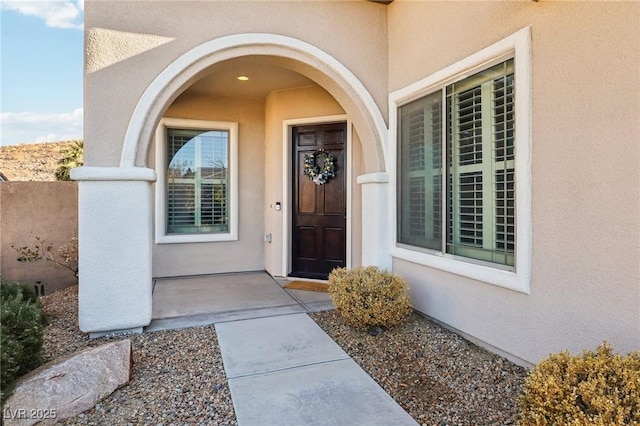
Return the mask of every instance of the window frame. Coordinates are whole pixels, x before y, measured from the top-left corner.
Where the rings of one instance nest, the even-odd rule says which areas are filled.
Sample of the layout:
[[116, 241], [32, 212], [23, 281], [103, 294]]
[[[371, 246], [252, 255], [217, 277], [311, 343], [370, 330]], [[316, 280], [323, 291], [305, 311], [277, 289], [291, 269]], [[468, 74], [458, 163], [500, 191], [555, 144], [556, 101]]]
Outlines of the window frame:
[[[391, 93], [389, 97], [390, 124], [389, 139], [389, 160], [391, 200], [389, 214], [392, 233], [390, 254], [394, 258], [434, 268], [483, 282], [528, 294], [530, 293], [531, 264], [531, 66], [531, 27], [526, 27], [511, 35], [423, 79]], [[446, 253], [445, 247], [442, 251], [426, 249], [398, 242], [398, 208], [399, 196], [397, 191], [399, 174], [397, 168], [398, 130], [399, 108], [436, 91], [441, 91], [449, 85], [512, 58], [514, 59], [515, 93], [515, 136], [516, 156], [515, 160], [516, 200], [516, 226], [515, 270], [500, 265]]]
[[[155, 242], [159, 244], [234, 241], [238, 240], [238, 123], [188, 119], [168, 118], [162, 118], [156, 129], [155, 140], [156, 144], [155, 155], [156, 171], [158, 179], [156, 183], [155, 222]], [[167, 132], [168, 128], [191, 130], [214, 130], [227, 131], [229, 135], [228, 146], [229, 157], [228, 198], [228, 206], [229, 230], [225, 232], [205, 233], [167, 233]]]

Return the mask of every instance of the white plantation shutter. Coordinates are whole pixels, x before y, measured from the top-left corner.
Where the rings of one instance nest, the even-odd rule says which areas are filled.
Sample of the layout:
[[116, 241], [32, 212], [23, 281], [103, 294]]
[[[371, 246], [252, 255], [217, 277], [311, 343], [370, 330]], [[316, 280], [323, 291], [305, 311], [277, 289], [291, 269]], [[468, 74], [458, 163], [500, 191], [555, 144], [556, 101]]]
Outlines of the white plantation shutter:
[[208, 132], [205, 136], [201, 137], [201, 157], [202, 167], [200, 200], [201, 204], [200, 222], [202, 226], [207, 225], [219, 231], [226, 231], [228, 228], [228, 178], [229, 171], [227, 166], [228, 162], [228, 136], [227, 132], [215, 131], [217, 132]]
[[494, 261], [514, 266], [515, 240], [515, 155], [514, 78], [512, 69], [508, 69], [505, 76], [493, 80], [493, 114], [494, 120], [493, 127], [495, 179], [494, 184], [495, 193], [494, 197], [495, 219], [495, 249]]
[[193, 183], [175, 182], [168, 184], [168, 220], [170, 228], [176, 228], [193, 225], [195, 221], [194, 194], [195, 187]]
[[421, 99], [402, 108], [400, 112], [402, 148], [399, 159], [402, 175], [399, 181], [399, 191], [401, 200], [399, 204], [399, 242], [437, 250], [441, 249], [441, 142], [441, 94], [437, 93]]
[[456, 254], [458, 246], [483, 248], [483, 156], [482, 89], [478, 86], [458, 93], [453, 86], [449, 86], [447, 100], [452, 106], [452, 119], [450, 135], [451, 157], [448, 162], [452, 179], [448, 192], [451, 200], [452, 218], [449, 223], [450, 230], [449, 235], [451, 239], [448, 243], [451, 251]]
[[229, 160], [228, 147], [229, 136], [227, 131], [182, 130], [168, 128], [167, 133], [167, 156], [168, 160], [167, 179], [167, 234], [186, 233], [204, 233], [227, 232], [229, 228], [228, 205], [228, 164]]
[[[511, 266], [515, 264], [516, 207], [515, 202], [515, 172], [514, 65], [511, 59], [456, 82], [399, 108], [398, 194], [400, 198], [398, 206], [398, 242], [419, 247], [443, 251], [450, 254]], [[446, 226], [443, 226], [443, 205], [446, 206]], [[446, 125], [446, 132], [441, 131], [443, 121]], [[442, 170], [443, 159], [446, 166], [446, 174]], [[443, 239], [446, 243], [446, 249], [441, 248]], [[446, 183], [446, 191], [441, 187]]]
[[170, 163], [167, 174], [167, 191], [168, 209], [167, 214], [169, 230], [175, 229], [192, 225], [195, 221], [195, 207], [194, 202], [196, 186], [194, 177], [195, 171], [195, 144], [188, 144], [192, 136], [169, 128], [167, 142], [168, 156]]
[[426, 169], [425, 118], [424, 109], [422, 105], [414, 111], [409, 111], [407, 115], [407, 122], [409, 137], [408, 167], [409, 169], [408, 181], [409, 191], [407, 199], [409, 206], [407, 211], [408, 216], [406, 222], [405, 233], [409, 238], [421, 240], [426, 239], [427, 235], [426, 224], [429, 220], [426, 213], [428, 196], [428, 191], [426, 179]]
[[448, 164], [451, 181], [448, 191], [450, 202], [450, 215], [447, 248], [449, 253], [512, 266], [514, 265], [515, 234], [514, 127], [513, 78], [513, 62], [510, 60], [447, 87], [447, 101], [451, 108], [449, 139], [450, 147]]

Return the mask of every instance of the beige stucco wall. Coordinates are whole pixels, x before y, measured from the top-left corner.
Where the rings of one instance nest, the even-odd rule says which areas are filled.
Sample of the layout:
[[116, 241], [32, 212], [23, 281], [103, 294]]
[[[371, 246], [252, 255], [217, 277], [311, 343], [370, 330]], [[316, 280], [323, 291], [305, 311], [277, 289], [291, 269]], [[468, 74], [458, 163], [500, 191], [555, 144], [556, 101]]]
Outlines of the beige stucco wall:
[[419, 2], [396, 0], [389, 7], [389, 84], [391, 92], [427, 76], [527, 26], [531, 26], [533, 59], [532, 85], [532, 242], [533, 248], [531, 294], [526, 295], [403, 261], [394, 260], [394, 271], [406, 277], [411, 285], [414, 305], [427, 314], [485, 342], [530, 362], [536, 362], [552, 351], [592, 349], [606, 339], [617, 351], [626, 352], [640, 348], [640, 96], [640, 2], [557, 2], [553, 1]]
[[237, 241], [204, 243], [155, 244], [153, 251], [153, 276], [159, 277], [260, 270], [264, 269], [263, 239], [264, 231], [264, 219], [262, 214], [265, 198], [263, 189], [265, 185], [265, 137], [264, 104], [262, 100], [246, 99], [216, 98], [187, 93], [176, 100], [166, 112], [165, 117], [234, 122], [238, 122], [238, 134], [239, 228]]
[[[274, 275], [284, 275], [282, 271], [283, 260], [284, 230], [283, 215], [284, 209], [291, 209], [290, 201], [284, 199], [283, 174], [285, 169], [284, 158], [284, 144], [291, 142], [284, 137], [283, 122], [287, 120], [302, 120], [295, 125], [302, 125], [308, 118], [312, 123], [320, 117], [343, 115], [344, 111], [334, 98], [319, 86], [276, 91], [269, 94], [265, 103], [266, 129], [265, 127], [266, 143], [265, 157], [266, 161], [265, 212], [265, 233], [271, 233], [273, 237], [272, 242], [265, 247], [265, 269]], [[352, 218], [352, 263], [359, 264], [361, 248], [360, 218], [361, 214], [360, 192], [354, 178], [362, 172], [360, 139], [355, 133], [352, 137], [352, 156], [355, 160], [350, 164], [352, 177], [351, 188], [352, 198], [350, 214]], [[275, 211], [275, 202], [283, 202], [283, 211]]]
[[120, 159], [123, 141], [132, 112], [145, 89], [162, 70], [187, 51], [207, 41], [231, 34], [264, 32], [284, 35], [303, 40], [324, 50], [346, 66], [366, 87], [385, 116], [387, 88], [387, 60], [386, 6], [363, 0], [334, 2], [316, 1], [248, 1], [244, 2], [204, 1], [193, 2], [179, 1], [151, 2], [145, 1], [108, 2], [88, 0], [85, 12], [86, 58], [85, 89], [85, 139], [86, 143], [85, 164], [91, 166], [118, 166]]
[[73, 182], [1, 182], [0, 187], [0, 272], [5, 279], [31, 284], [39, 283], [43, 285], [45, 294], [49, 293], [76, 283], [76, 279], [71, 271], [63, 267], [56, 267], [53, 263], [42, 260], [26, 263], [17, 261], [18, 254], [12, 247], [34, 247], [37, 242], [35, 238], [39, 237], [52, 245], [54, 253], [60, 247], [70, 242], [73, 235], [77, 235], [78, 223], [78, 197], [77, 184]]
[[[415, 82], [527, 26], [532, 26], [532, 282], [528, 295], [395, 259], [393, 269], [410, 281], [414, 306], [427, 314], [508, 354], [533, 363], [555, 350], [593, 348], [605, 339], [623, 353], [640, 347], [640, 55], [640, 6], [637, 2], [485, 1], [418, 1], [396, 0], [388, 6], [366, 1], [153, 2], [105, 2], [88, 0], [85, 17], [86, 39], [85, 117], [86, 163], [91, 166], [118, 166], [124, 137], [134, 107], [154, 77], [185, 52], [202, 43], [229, 34], [265, 32], [290, 36], [320, 47], [346, 66], [365, 86], [386, 118], [388, 93]], [[240, 122], [240, 194], [240, 222], [240, 241], [232, 243], [180, 244], [153, 247], [154, 276], [268, 268], [276, 274], [282, 264], [282, 218], [271, 206], [282, 198], [282, 120], [343, 113], [344, 108], [323, 89], [309, 88], [271, 93], [264, 101], [180, 97], [164, 115]], [[353, 175], [380, 170], [363, 161], [373, 147], [368, 135], [353, 133]], [[353, 265], [360, 264], [360, 189], [353, 184]], [[262, 242], [265, 232], [274, 235], [272, 244]]]

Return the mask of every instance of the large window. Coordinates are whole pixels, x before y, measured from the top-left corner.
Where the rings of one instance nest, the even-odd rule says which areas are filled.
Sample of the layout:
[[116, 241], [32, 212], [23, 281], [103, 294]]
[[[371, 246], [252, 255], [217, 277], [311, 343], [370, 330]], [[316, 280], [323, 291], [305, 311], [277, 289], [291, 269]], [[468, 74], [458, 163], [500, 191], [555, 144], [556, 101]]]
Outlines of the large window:
[[395, 237], [391, 252], [392, 257], [527, 293], [529, 289], [531, 265], [531, 37], [529, 27], [524, 29], [423, 79], [390, 94], [390, 142], [396, 203], [391, 215]]
[[175, 119], [163, 119], [156, 133], [156, 160], [158, 176], [156, 210], [156, 240], [161, 243], [176, 242], [224, 241], [237, 239], [237, 124], [233, 123]]
[[516, 217], [514, 160], [515, 156], [514, 131], [514, 85], [513, 60], [509, 60], [447, 86], [399, 108], [398, 180], [400, 199], [398, 205], [398, 242], [484, 261], [510, 266], [514, 266]]

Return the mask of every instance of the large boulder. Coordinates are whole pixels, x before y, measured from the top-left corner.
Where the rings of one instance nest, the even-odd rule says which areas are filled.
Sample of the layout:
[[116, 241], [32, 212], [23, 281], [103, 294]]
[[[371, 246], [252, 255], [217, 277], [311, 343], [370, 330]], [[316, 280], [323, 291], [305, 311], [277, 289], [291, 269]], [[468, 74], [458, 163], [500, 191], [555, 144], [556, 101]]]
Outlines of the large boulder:
[[131, 340], [127, 339], [109, 343], [95, 348], [89, 348], [44, 365], [21, 378], [17, 381], [12, 394], [6, 402], [3, 409], [3, 418], [5, 426], [41, 424], [53, 424], [57, 421], [74, 416], [88, 409], [120, 387], [128, 383], [131, 376], [132, 356]]

